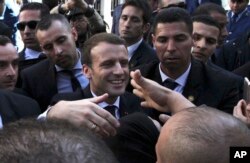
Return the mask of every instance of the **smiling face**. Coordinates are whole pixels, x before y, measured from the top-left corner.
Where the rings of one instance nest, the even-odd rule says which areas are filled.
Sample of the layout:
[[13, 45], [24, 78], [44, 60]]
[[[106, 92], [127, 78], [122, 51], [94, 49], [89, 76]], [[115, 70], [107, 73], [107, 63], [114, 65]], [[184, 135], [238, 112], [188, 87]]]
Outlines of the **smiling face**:
[[191, 57], [192, 38], [187, 26], [184, 22], [175, 22], [171, 23], [161, 23], [157, 24], [155, 32], [153, 35], [153, 42], [154, 46], [156, 49], [157, 55], [161, 63], [161, 67], [162, 71], [172, 78], [175, 79], [185, 72], [190, 63]]
[[69, 69], [73, 67], [77, 61], [78, 58], [76, 49], [75, 42], [77, 38], [77, 34], [75, 30], [67, 27], [62, 23], [57, 20], [52, 22], [51, 26], [46, 30], [38, 30], [36, 34], [38, 39], [40, 43], [40, 45], [43, 50], [48, 56], [51, 61], [62, 68]]
[[126, 86], [128, 82], [129, 77], [128, 60], [128, 55], [126, 47], [123, 45], [117, 45], [109, 43], [103, 42], [101, 42], [92, 48], [90, 52], [91, 58], [91, 66], [84, 65], [84, 69], [83, 70], [85, 75], [89, 78], [90, 82], [90, 87], [93, 92], [97, 95], [102, 95], [103, 93], [107, 93], [109, 94], [109, 98], [115, 98], [118, 96], [122, 95], [125, 91]]
[[15, 86], [17, 80], [18, 72], [18, 56], [17, 52], [15, 48], [11, 43], [7, 43], [6, 45], [0, 45], [0, 89], [5, 89], [12, 90], [16, 87]]
[[193, 38], [194, 44], [192, 52], [192, 54], [195, 58], [204, 62], [207, 62], [209, 58], [214, 52], [216, 48], [220, 32], [218, 28], [214, 26], [209, 25], [199, 22], [194, 22], [193, 25]]

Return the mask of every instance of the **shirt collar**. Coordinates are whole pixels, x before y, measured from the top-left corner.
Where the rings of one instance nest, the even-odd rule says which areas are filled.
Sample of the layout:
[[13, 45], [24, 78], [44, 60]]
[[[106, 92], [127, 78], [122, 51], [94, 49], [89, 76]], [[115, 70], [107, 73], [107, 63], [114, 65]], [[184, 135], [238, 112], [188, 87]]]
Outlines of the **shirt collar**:
[[[245, 13], [249, 10], [248, 9], [247, 6], [244, 10], [239, 13], [238, 14], [237, 20]], [[233, 12], [231, 12], [231, 18], [236, 14]]]
[[143, 39], [141, 38], [139, 41], [132, 45], [127, 47], [128, 53], [128, 59], [130, 60], [131, 59], [133, 55], [135, 50], [138, 48], [141, 43]]
[[[119, 108], [120, 98], [120, 96], [118, 96], [118, 98], [116, 100], [112, 105], [117, 106], [115, 107]], [[109, 104], [104, 101], [105, 102], [98, 103], [98, 104], [101, 108], [105, 108], [107, 106], [111, 104]], [[91, 89], [91, 95], [92, 93], [93, 97], [97, 97], [97, 96]]]
[[41, 53], [42, 52], [37, 51], [27, 48], [25, 48], [25, 59], [33, 59], [38, 58]]
[[[191, 63], [190, 63], [186, 71], [180, 76], [175, 80], [173, 80], [181, 86], [184, 87], [186, 83], [188, 77], [191, 67]], [[161, 70], [160, 65], [159, 63], [159, 67], [160, 75], [163, 83], [166, 79], [170, 78], [171, 79], [170, 77], [169, 77]]]

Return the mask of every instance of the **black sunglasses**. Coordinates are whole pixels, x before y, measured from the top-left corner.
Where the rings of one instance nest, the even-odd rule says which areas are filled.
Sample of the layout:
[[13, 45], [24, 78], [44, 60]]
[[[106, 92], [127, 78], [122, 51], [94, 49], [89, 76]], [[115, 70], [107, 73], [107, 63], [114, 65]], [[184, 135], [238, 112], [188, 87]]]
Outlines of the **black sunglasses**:
[[17, 23], [17, 29], [21, 31], [25, 31], [24, 30], [26, 26], [27, 25], [30, 29], [34, 30], [36, 27], [39, 21], [33, 20], [32, 21], [26, 22], [21, 22]]
[[172, 7], [177, 7], [185, 9], [187, 8], [186, 4], [183, 2], [182, 2], [175, 4], [171, 4], [165, 7], [160, 8], [163, 9], [164, 9]]

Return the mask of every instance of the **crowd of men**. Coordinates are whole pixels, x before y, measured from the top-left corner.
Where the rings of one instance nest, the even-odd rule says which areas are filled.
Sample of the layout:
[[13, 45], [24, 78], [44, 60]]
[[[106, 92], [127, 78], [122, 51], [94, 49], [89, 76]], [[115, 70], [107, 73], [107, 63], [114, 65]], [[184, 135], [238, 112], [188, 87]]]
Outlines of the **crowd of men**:
[[0, 161], [7, 162], [119, 162], [125, 163], [142, 162], [176, 163], [221, 162], [229, 162], [229, 149], [233, 146], [250, 146], [250, 103], [243, 98], [243, 87], [244, 77], [250, 77], [250, 13], [249, 0], [228, 0], [230, 10], [226, 12], [218, 1], [152, 0], [127, 0], [116, 8], [113, 15], [112, 33], [106, 33], [106, 24], [100, 15], [93, 7], [91, 2], [83, 0], [70, 0], [58, 5], [48, 1], [44, 3], [31, 2], [21, 6], [16, 27], [20, 31], [21, 37], [25, 47], [19, 54], [11, 40], [8, 26], [0, 25], [0, 128]]

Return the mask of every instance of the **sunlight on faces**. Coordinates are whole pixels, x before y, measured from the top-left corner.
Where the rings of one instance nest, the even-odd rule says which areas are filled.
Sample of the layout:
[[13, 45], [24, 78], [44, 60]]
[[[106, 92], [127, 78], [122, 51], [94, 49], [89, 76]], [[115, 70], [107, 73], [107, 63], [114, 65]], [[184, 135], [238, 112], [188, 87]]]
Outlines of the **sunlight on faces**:
[[128, 60], [128, 55], [126, 47], [123, 45], [117, 45], [104, 42], [101, 42], [91, 49], [91, 60], [92, 62], [91, 67], [84, 65], [84, 74], [89, 78], [91, 90], [97, 95], [101, 95], [105, 93], [108, 93], [110, 98], [115, 97], [122, 95], [125, 91], [126, 86], [128, 82], [129, 77]]
[[220, 32], [218, 28], [214, 26], [209, 25], [199, 22], [194, 22], [193, 25], [193, 38], [194, 44], [192, 52], [192, 54], [195, 58], [204, 62], [207, 62], [210, 56], [214, 53], [217, 46], [217, 44]]
[[173, 23], [159, 23], [156, 28], [155, 34], [151, 35], [153, 36], [153, 43], [157, 53], [157, 55], [161, 63], [161, 67], [162, 71], [168, 74], [167, 72], [175, 72], [179, 74], [181, 74], [186, 70], [190, 63], [191, 59], [191, 48], [193, 44], [192, 38], [187, 26], [184, 22], [175, 22]]
[[0, 45], [0, 88], [3, 89], [13, 90], [15, 88], [16, 80], [17, 82], [18, 70], [18, 56], [17, 52], [15, 48], [11, 43], [8, 43], [4, 46]]
[[75, 42], [77, 38], [77, 34], [74, 28], [70, 29], [63, 24], [59, 21], [54, 21], [50, 27], [46, 30], [38, 30], [36, 35], [39, 41], [41, 47], [45, 53], [46, 53], [50, 60], [54, 63], [62, 68], [69, 69], [73, 67], [77, 61], [78, 58], [76, 48]]

